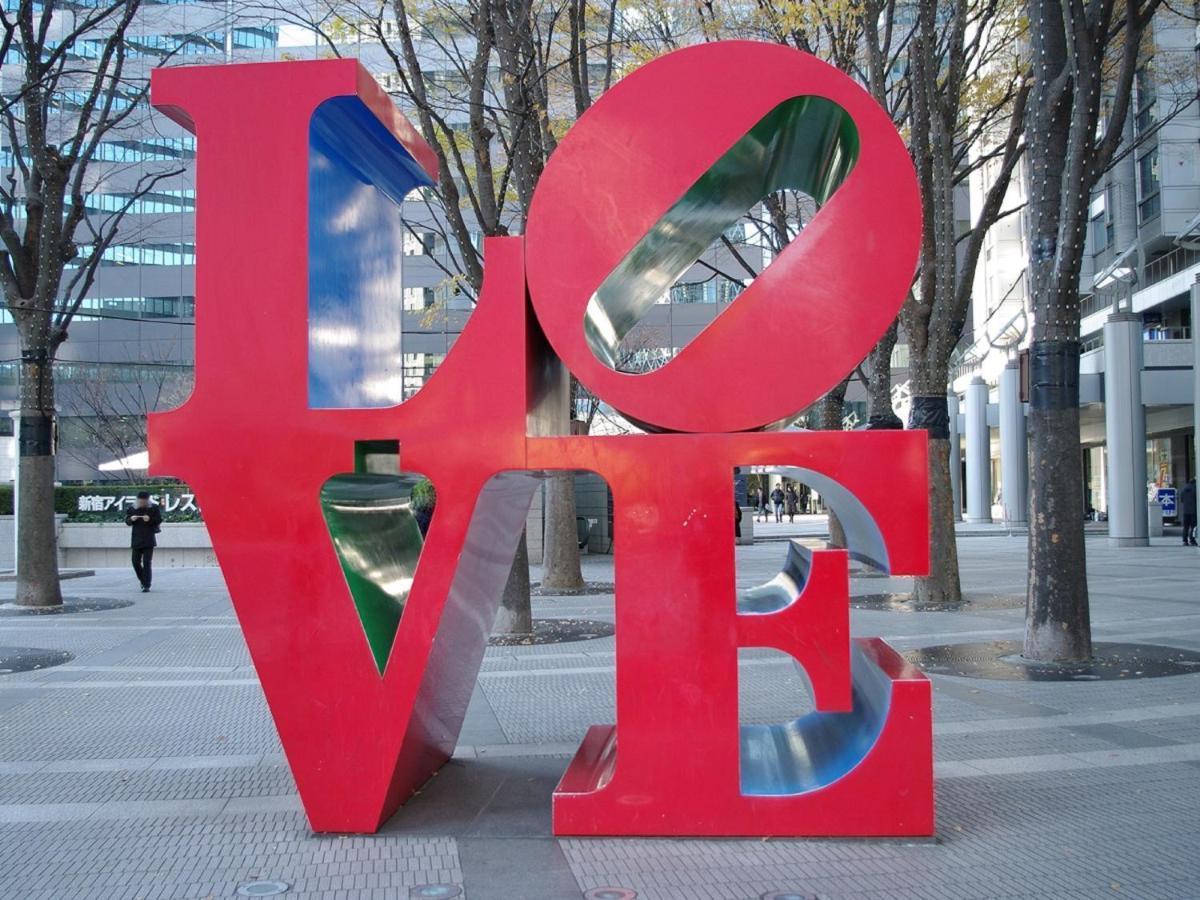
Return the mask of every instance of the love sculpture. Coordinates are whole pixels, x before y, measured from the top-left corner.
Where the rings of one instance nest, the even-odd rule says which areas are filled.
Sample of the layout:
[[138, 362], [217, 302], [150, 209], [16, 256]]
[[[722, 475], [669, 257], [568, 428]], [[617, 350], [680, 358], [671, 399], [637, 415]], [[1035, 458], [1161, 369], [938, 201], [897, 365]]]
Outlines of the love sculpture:
[[[894, 317], [914, 275], [921, 212], [912, 167], [894, 125], [866, 93], [826, 63], [778, 45], [734, 41], [684, 49], [648, 64], [607, 92], [562, 140], [538, 183], [525, 237], [487, 238], [484, 287], [453, 352], [414, 396], [403, 402], [397, 264], [405, 241], [397, 201], [436, 180], [435, 156], [372, 78], [353, 59], [168, 69], [153, 73], [153, 104], [198, 136], [195, 391], [182, 408], [150, 418], [151, 471], [185, 477], [203, 500], [209, 533], [312, 828], [321, 832], [373, 832], [451, 756], [540, 472], [587, 469], [605, 478], [614, 496], [617, 724], [592, 726], [552, 798], [557, 835], [922, 835], [933, 831], [930, 683], [880, 640], [849, 638], [848, 560], [851, 555], [896, 575], [927, 572], [926, 437], [921, 431], [812, 432], [765, 430], [806, 408], [859, 363]], [[642, 375], [621, 371], [622, 343], [640, 317], [721, 233], [773, 190], [802, 190], [822, 205], [819, 213], [742, 295], [666, 365]], [[736, 591], [731, 492], [734, 470], [784, 471], [820, 490], [846, 527], [849, 551], [791, 548], [780, 576], [752, 591]], [[793, 655], [810, 681], [816, 711], [779, 725], [738, 725], [738, 648], [771, 648]], [[564, 371], [652, 434], [568, 436]], [[423, 473], [437, 489], [437, 511], [422, 542], [403, 473]], [[799, 336], [819, 354], [757, 353], [774, 332]]]

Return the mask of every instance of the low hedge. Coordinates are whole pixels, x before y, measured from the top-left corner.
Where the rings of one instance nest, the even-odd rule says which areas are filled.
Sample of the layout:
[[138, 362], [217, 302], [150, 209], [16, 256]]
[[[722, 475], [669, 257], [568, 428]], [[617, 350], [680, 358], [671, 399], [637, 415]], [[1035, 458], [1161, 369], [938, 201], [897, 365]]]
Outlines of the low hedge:
[[[147, 491], [163, 509], [164, 520], [177, 522], [202, 521], [202, 515], [191, 490], [186, 484], [171, 482], [133, 484], [121, 482], [101, 482], [103, 483], [60, 485], [55, 487], [55, 513], [67, 515], [68, 522], [122, 522], [126, 509], [131, 506], [138, 492]], [[13, 515], [13, 485], [4, 483], [0, 488], [0, 515]]]

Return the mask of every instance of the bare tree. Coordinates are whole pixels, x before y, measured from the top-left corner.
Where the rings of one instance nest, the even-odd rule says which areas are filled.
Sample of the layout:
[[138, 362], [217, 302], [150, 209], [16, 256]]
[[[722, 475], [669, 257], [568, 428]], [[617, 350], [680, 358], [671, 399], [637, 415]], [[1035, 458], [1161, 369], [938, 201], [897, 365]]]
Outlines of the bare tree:
[[0, 184], [0, 290], [17, 327], [21, 345], [18, 538], [16, 603], [46, 607], [62, 603], [57, 570], [53, 491], [55, 472], [54, 424], [55, 414], [54, 359], [127, 212], [161, 179], [178, 172], [145, 173], [116, 208], [98, 212], [89, 207], [89, 193], [96, 184], [92, 165], [98, 145], [142, 110], [147, 84], [127, 73], [127, 33], [139, 10], [140, 0], [91, 4], [23, 0], [0, 11], [0, 62], [19, 62], [20, 82], [4, 84], [0, 104], [0, 127], [11, 149], [11, 163]]
[[1084, 660], [1092, 653], [1084, 542], [1084, 506], [1079, 438], [1080, 280], [1090, 193], [1121, 146], [1141, 45], [1160, 0], [1026, 0], [1025, 8], [1030, 27], [1032, 100], [1026, 122], [1029, 177], [1028, 226], [1031, 251], [1028, 273], [1033, 312], [1029, 425], [1031, 519], [1024, 656], [1039, 660]]
[[[1017, 9], [1001, 0], [921, 0], [917, 5], [917, 28], [909, 53], [912, 112], [909, 143], [917, 171], [923, 210], [923, 229], [919, 280], [901, 312], [901, 322], [909, 342], [909, 366], [912, 401], [909, 427], [928, 430], [929, 456], [931, 575], [915, 579], [913, 599], [922, 602], [955, 603], [962, 600], [951, 489], [947, 393], [952, 353], [961, 336], [971, 298], [974, 275], [986, 233], [1001, 216], [1004, 198], [1022, 152], [1021, 131], [1029, 87], [1013, 50], [1022, 28]], [[981, 207], [967, 228], [960, 228], [955, 213], [955, 192], [978, 167], [991, 164], [996, 170]], [[992, 139], [988, 151], [974, 152], [987, 139]]]
[[[437, 158], [440, 185], [435, 199], [427, 199], [428, 227], [442, 231], [456, 258], [445, 270], [467, 297], [477, 297], [483, 275], [481, 236], [522, 234], [536, 184], [563, 131], [614, 81], [617, 10], [615, 0], [597, 4], [579, 0], [471, 0], [465, 3], [437, 0], [419, 4], [397, 0], [327, 0], [298, 9], [294, 4], [274, 4], [276, 13], [310, 28], [324, 40], [330, 53], [341, 54], [360, 40], [381, 47], [396, 72], [391, 92], [410, 113]], [[543, 584], [550, 588], [582, 587], [572, 473], [555, 473], [546, 480], [545, 562]], [[532, 630], [528, 583], [528, 549], [523, 534], [495, 630], [524, 634]], [[561, 433], [572, 431], [567, 390], [563, 389]]]
[[[189, 394], [192, 380], [190, 366], [172, 362], [164, 353], [160, 358], [149, 360], [129, 360], [116, 365], [94, 365], [94, 377], [78, 380], [62, 392], [65, 407], [70, 409], [72, 424], [81, 436], [88, 449], [97, 448], [114, 462], [119, 463], [124, 480], [134, 483], [145, 479], [146, 471], [130, 462], [148, 448], [147, 413], [178, 407]], [[89, 466], [97, 464], [92, 455], [63, 445], [62, 451], [74, 455]]]

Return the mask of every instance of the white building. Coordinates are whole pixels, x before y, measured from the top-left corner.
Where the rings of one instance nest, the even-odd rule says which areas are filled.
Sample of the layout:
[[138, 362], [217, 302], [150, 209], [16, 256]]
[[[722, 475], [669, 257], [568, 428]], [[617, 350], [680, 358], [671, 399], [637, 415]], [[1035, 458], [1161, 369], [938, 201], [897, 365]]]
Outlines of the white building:
[[[1093, 195], [1082, 279], [1081, 445], [1087, 504], [1098, 519], [1113, 513], [1109, 535], [1124, 543], [1143, 544], [1147, 532], [1146, 505], [1140, 500], [1180, 486], [1195, 474], [1195, 360], [1193, 286], [1200, 275], [1200, 106], [1197, 102], [1197, 34], [1194, 22], [1163, 9], [1155, 16], [1147, 55], [1138, 74], [1123, 147]], [[986, 441], [988, 466], [964, 467], [964, 497], [988, 496], [987, 507], [966, 510], [968, 519], [993, 519], [1019, 524], [1025, 522], [1025, 466], [1005, 464], [1005, 445], [1010, 459], [1024, 452], [1023, 426], [1012, 404], [1020, 402], [1021, 354], [1030, 341], [1031, 323], [1024, 273], [1028, 254], [1023, 214], [1018, 211], [998, 223], [989, 233], [975, 278], [971, 341], [960, 350], [951, 388], [964, 407], [986, 398], [986, 431], [960, 420], [964, 459], [983, 457], [977, 446]], [[972, 204], [978, 204], [992, 173], [986, 165], [971, 179]], [[1005, 205], [1017, 211], [1024, 202], [1024, 173], [1014, 180]], [[1136, 451], [1145, 440], [1145, 473]]]

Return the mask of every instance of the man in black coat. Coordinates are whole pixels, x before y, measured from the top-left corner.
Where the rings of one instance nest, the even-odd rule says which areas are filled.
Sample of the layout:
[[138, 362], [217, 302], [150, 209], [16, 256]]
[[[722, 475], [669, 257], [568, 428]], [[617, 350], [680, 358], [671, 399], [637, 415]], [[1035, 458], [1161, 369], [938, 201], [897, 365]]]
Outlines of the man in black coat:
[[1196, 532], [1197, 524], [1197, 488], [1195, 476], [1182, 487], [1178, 499], [1183, 527], [1183, 541], [1185, 545], [1197, 546]]
[[160, 507], [150, 504], [150, 495], [144, 491], [138, 493], [136, 505], [129, 510], [126, 517], [126, 524], [131, 526], [132, 565], [144, 592], [148, 592], [151, 588], [153, 551], [156, 546], [156, 535], [159, 531], [162, 519]]

